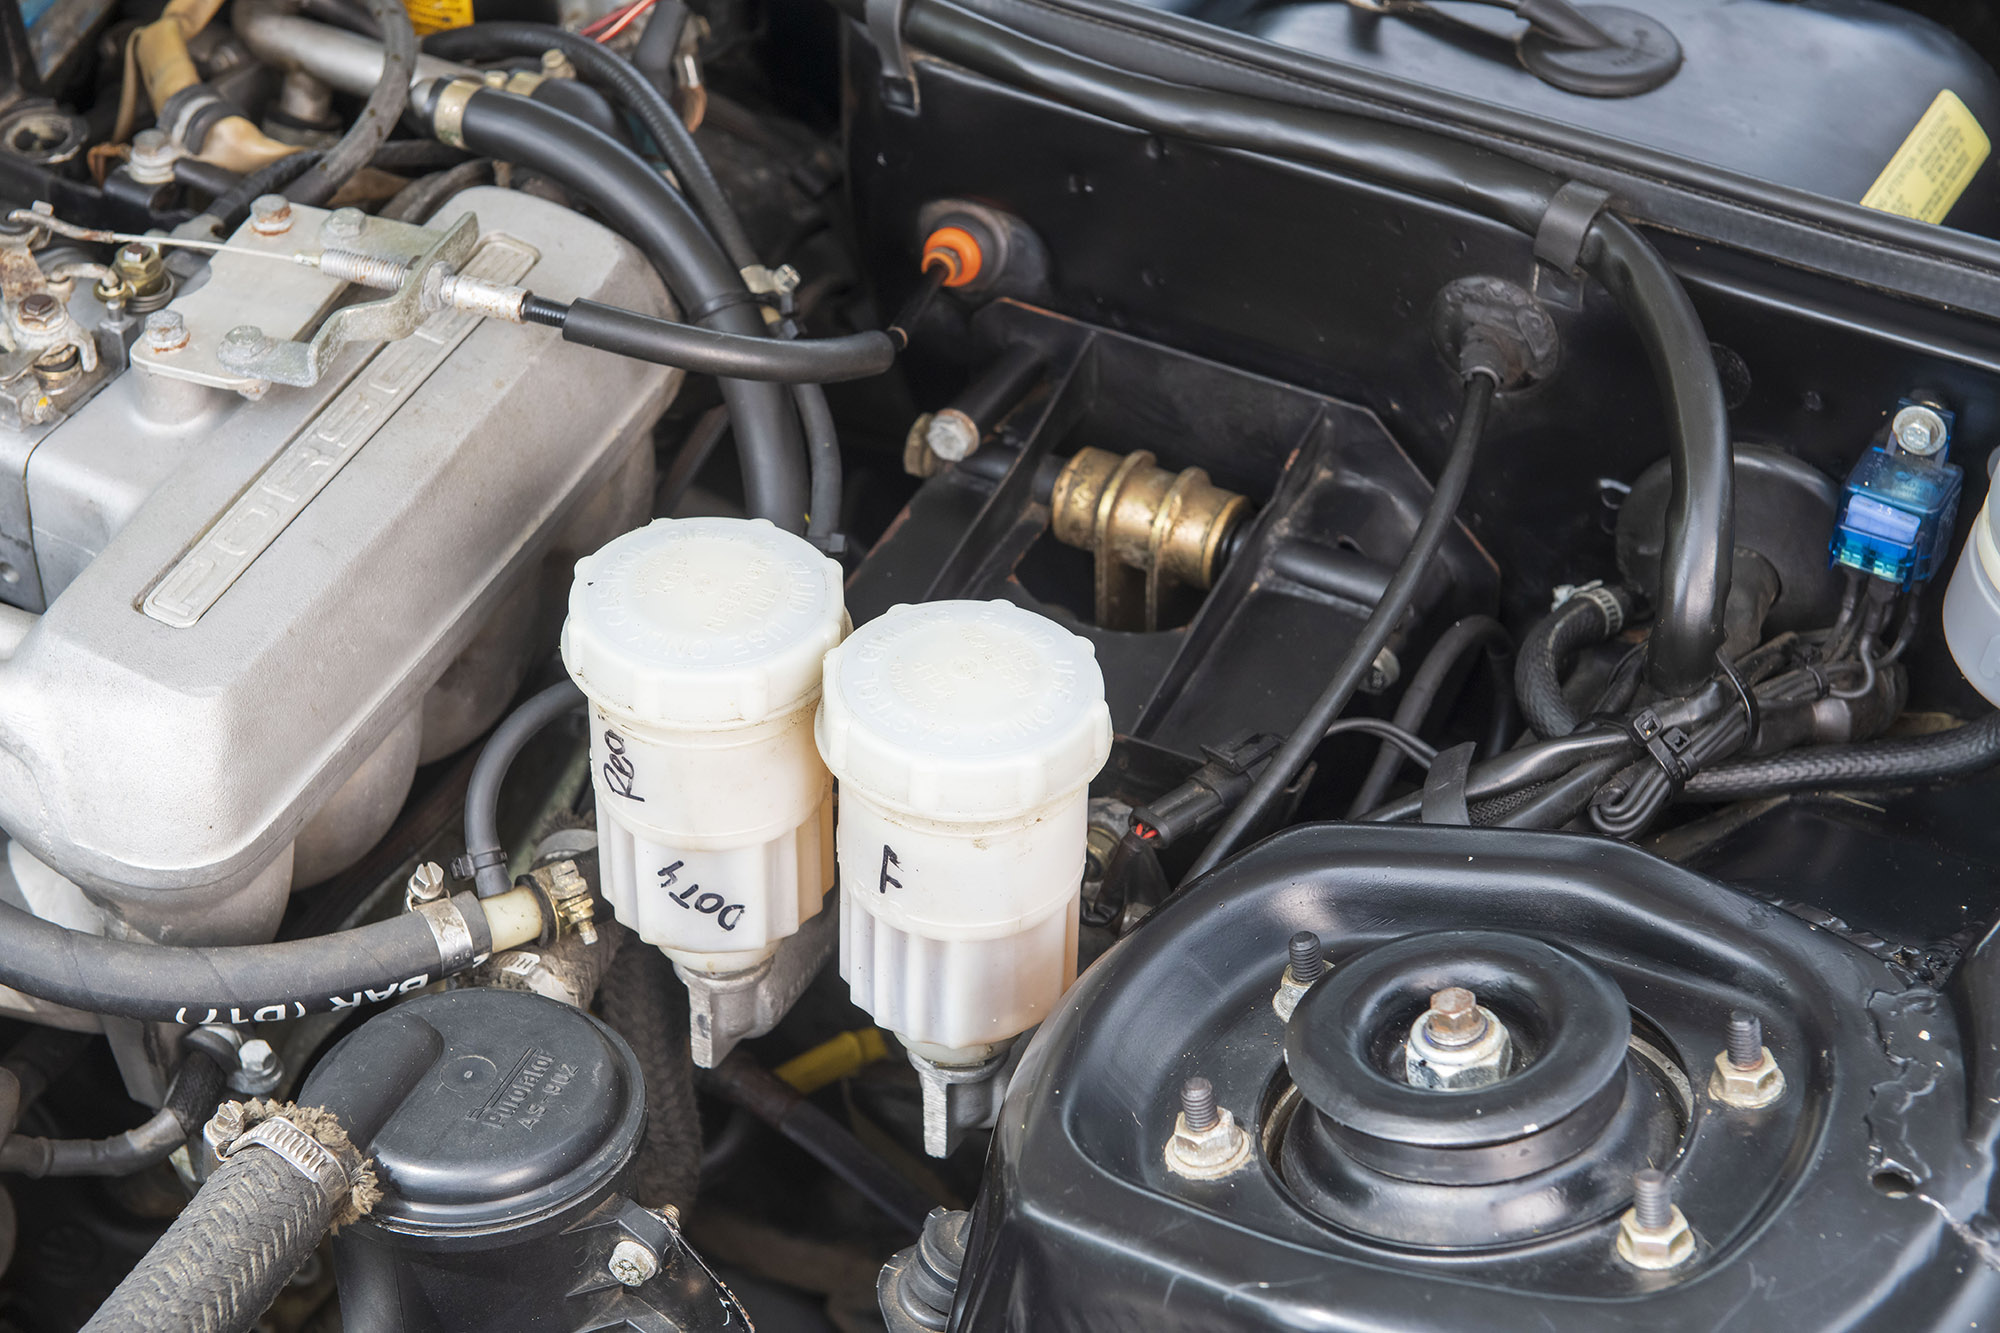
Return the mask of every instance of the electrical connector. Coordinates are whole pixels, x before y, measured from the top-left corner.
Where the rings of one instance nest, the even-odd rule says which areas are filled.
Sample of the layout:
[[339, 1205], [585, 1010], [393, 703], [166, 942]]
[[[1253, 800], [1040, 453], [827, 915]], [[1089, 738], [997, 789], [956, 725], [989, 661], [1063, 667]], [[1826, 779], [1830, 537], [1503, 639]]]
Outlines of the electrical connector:
[[1845, 480], [1839, 515], [1830, 545], [1830, 564], [1852, 568], [1902, 588], [1923, 582], [1934, 576], [1949, 550], [1956, 511], [1963, 484], [1963, 469], [1948, 461], [1953, 414], [1931, 403], [1901, 402], [1888, 439], [1865, 452]]

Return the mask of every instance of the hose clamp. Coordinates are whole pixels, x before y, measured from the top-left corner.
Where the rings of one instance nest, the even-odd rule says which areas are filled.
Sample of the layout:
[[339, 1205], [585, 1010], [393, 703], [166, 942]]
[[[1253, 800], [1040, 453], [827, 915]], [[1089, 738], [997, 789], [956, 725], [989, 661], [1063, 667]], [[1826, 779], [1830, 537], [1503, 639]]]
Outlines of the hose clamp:
[[446, 898], [419, 904], [410, 910], [423, 918], [431, 930], [439, 956], [439, 971], [443, 974], [455, 973], [485, 960], [462, 911], [452, 899]]
[[462, 126], [467, 105], [474, 94], [483, 90], [486, 85], [477, 79], [458, 78], [451, 81], [440, 91], [432, 115], [433, 132], [439, 141], [452, 148], [466, 149]]
[[320, 1188], [330, 1204], [338, 1205], [346, 1203], [352, 1188], [346, 1169], [334, 1152], [282, 1114], [264, 1119], [228, 1143], [217, 1148], [217, 1158], [226, 1159], [251, 1146], [262, 1146], [283, 1159]]
[[1605, 637], [1610, 638], [1620, 634], [1625, 622], [1625, 609], [1619, 598], [1599, 580], [1585, 585], [1559, 589], [1554, 610], [1578, 598], [1587, 601], [1598, 607], [1606, 623]]

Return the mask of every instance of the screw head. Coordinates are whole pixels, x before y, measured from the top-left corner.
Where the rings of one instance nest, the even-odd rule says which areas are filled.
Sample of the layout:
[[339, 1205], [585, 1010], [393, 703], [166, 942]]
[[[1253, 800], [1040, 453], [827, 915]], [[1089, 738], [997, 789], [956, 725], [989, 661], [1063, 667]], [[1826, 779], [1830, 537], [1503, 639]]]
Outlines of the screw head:
[[46, 293], [36, 292], [23, 297], [18, 308], [19, 320], [23, 327], [34, 328], [48, 328], [58, 321], [62, 307], [56, 299]]
[[1474, 1042], [1486, 1029], [1486, 1020], [1479, 1010], [1475, 994], [1463, 987], [1450, 987], [1434, 992], [1425, 1019], [1426, 1033], [1433, 1042], [1441, 1046], [1458, 1046]]
[[186, 346], [191, 339], [184, 320], [179, 312], [171, 310], [160, 310], [148, 315], [145, 324], [145, 335], [149, 349], [158, 353], [172, 352]]
[[278, 235], [289, 231], [293, 222], [293, 212], [290, 200], [279, 194], [265, 194], [257, 197], [251, 204], [251, 225], [253, 230], [261, 235]]
[[255, 326], [244, 325], [233, 328], [224, 335], [223, 344], [225, 349], [242, 354], [261, 352], [271, 343], [261, 329]]
[[1929, 456], [1942, 450], [1949, 441], [1949, 429], [1941, 414], [1935, 408], [1922, 404], [1911, 404], [1900, 409], [1892, 420], [1891, 434], [1899, 448], [1908, 453], [1920, 456]]
[[952, 409], [946, 409], [934, 414], [927, 428], [925, 438], [932, 452], [942, 459], [955, 462], [963, 459], [977, 450], [980, 442], [980, 433], [976, 424], [965, 413]]
[[652, 1279], [660, 1270], [660, 1260], [653, 1251], [636, 1240], [624, 1239], [616, 1244], [608, 1262], [608, 1270], [613, 1278], [627, 1287], [637, 1287]]
[[406, 887], [406, 899], [412, 905], [426, 903], [438, 900], [446, 895], [446, 877], [443, 869], [437, 862], [425, 862], [417, 867], [408, 879]]

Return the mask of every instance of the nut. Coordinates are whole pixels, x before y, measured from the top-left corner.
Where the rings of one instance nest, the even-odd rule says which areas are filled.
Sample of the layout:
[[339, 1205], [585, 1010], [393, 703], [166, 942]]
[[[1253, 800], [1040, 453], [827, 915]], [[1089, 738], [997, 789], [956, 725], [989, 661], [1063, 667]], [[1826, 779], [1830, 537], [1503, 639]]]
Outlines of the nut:
[[1636, 1207], [1625, 1212], [1620, 1219], [1616, 1248], [1618, 1255], [1632, 1266], [1651, 1271], [1671, 1269], [1687, 1261], [1695, 1251], [1695, 1238], [1685, 1216], [1678, 1206], [1673, 1206], [1667, 1225], [1658, 1228], [1646, 1227], [1638, 1221]]
[[1451, 986], [1433, 994], [1430, 1007], [1412, 1025], [1404, 1046], [1405, 1080], [1413, 1086], [1445, 1091], [1479, 1087], [1497, 1082], [1512, 1072], [1513, 1054], [1510, 1032], [1492, 1011], [1478, 1004], [1471, 991]]
[[561, 860], [530, 872], [547, 898], [556, 916], [558, 934], [576, 934], [587, 945], [595, 945], [597, 938], [594, 922], [594, 903], [589, 884], [573, 860]]
[[1164, 1151], [1167, 1169], [1188, 1179], [1209, 1180], [1229, 1175], [1248, 1163], [1251, 1151], [1250, 1137], [1236, 1123], [1230, 1110], [1217, 1104], [1213, 1086], [1204, 1078], [1190, 1078], [1181, 1090], [1181, 1108]]
[[134, 136], [127, 164], [127, 173], [134, 182], [155, 186], [170, 184], [174, 179], [174, 163], [179, 154], [170, 137], [159, 129], [147, 129]]
[[1760, 1061], [1748, 1068], [1739, 1068], [1729, 1059], [1727, 1051], [1718, 1052], [1709, 1085], [1709, 1096], [1726, 1105], [1739, 1109], [1755, 1109], [1771, 1105], [1781, 1099], [1785, 1091], [1784, 1075], [1768, 1047], [1760, 1047]]
[[22, 297], [18, 307], [19, 323], [25, 328], [46, 329], [58, 323], [63, 307], [53, 296], [43, 292], [36, 292]]
[[652, 1250], [636, 1240], [623, 1239], [616, 1244], [608, 1262], [608, 1268], [612, 1277], [626, 1287], [638, 1287], [650, 1280], [660, 1272], [660, 1260]]

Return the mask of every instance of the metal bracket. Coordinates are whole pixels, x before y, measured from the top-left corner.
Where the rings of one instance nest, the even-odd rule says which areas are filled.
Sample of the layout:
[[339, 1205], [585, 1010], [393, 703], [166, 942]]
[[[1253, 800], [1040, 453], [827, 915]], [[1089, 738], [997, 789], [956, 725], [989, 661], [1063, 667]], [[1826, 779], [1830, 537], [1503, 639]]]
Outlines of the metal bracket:
[[675, 963], [674, 967], [689, 992], [691, 1054], [696, 1067], [715, 1068], [740, 1041], [767, 1033], [777, 1025], [832, 956], [838, 943], [838, 889], [827, 894], [818, 913], [780, 943], [775, 954], [745, 971], [722, 974], [706, 973]]
[[385, 299], [341, 307], [327, 316], [310, 343], [274, 339], [252, 325], [232, 329], [215, 355], [218, 362], [231, 371], [280, 384], [306, 388], [317, 383], [341, 347], [353, 342], [402, 340], [412, 335], [428, 315], [423, 300], [426, 276], [439, 263], [456, 272], [470, 259], [480, 234], [476, 217], [467, 212], [444, 234], [364, 227], [353, 239], [321, 236], [322, 247], [349, 250], [407, 264], [406, 275], [397, 290]]

